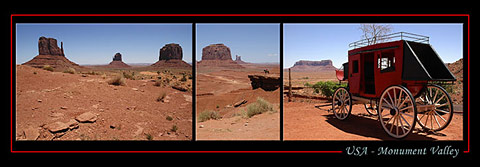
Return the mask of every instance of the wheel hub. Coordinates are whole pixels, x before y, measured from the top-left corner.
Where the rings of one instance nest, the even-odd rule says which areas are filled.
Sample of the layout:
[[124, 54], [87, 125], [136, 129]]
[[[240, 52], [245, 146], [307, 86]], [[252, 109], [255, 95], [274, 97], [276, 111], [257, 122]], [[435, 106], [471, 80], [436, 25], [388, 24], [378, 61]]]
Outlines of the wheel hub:
[[396, 107], [392, 109], [390, 109], [390, 114], [393, 116], [397, 115], [399, 111], [398, 110]]

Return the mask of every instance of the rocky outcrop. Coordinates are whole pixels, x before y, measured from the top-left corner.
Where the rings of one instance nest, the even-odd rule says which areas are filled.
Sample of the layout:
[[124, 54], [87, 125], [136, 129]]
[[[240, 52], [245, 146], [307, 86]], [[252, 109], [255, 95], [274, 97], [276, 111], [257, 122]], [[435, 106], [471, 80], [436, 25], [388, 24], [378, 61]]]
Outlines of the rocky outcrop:
[[61, 42], [61, 48], [59, 48], [57, 44], [57, 40], [53, 38], [47, 38], [42, 36], [42, 37], [39, 38], [38, 45], [39, 51], [39, 55], [44, 55], [61, 56], [65, 56], [63, 50], [63, 42]]
[[121, 53], [116, 53], [113, 58], [112, 62], [111, 62], [105, 67], [110, 68], [127, 68], [132, 67], [128, 65], [122, 61], [122, 57]]
[[314, 61], [301, 60], [297, 62], [293, 65], [296, 66], [302, 65], [313, 66], [333, 66], [333, 64], [331, 60], [328, 60]]
[[332, 61], [330, 60], [313, 61], [301, 60], [297, 62], [296, 62], [292, 68], [291, 66], [291, 71], [299, 72], [326, 71], [333, 71], [336, 69], [333, 65]]
[[23, 65], [27, 65], [38, 68], [42, 68], [47, 65], [59, 71], [73, 67], [73, 68], [78, 67], [79, 67], [79, 65], [67, 59], [65, 56], [63, 48], [63, 43], [61, 43], [61, 47], [59, 48], [57, 44], [57, 40], [53, 38], [48, 38], [41, 36], [43, 37], [40, 37], [38, 42], [39, 54], [31, 60], [24, 63], [23, 64]]
[[183, 59], [183, 54], [181, 46], [179, 44], [171, 43], [167, 44], [160, 49], [159, 54], [159, 61], [151, 65], [152, 67], [159, 68], [191, 68], [192, 66], [181, 59]]
[[113, 58], [113, 61], [122, 61], [122, 55], [120, 53], [116, 53]]
[[450, 96], [454, 104], [463, 104], [463, 90], [462, 92], [464, 85], [464, 76], [463, 78], [464, 71], [463, 66], [464, 68], [463, 61], [464, 63], [463, 57], [455, 62], [451, 63], [447, 63], [447, 66], [450, 71], [455, 77], [457, 79], [454, 83], [454, 84], [450, 86], [452, 90], [452, 93], [449, 93]]
[[215, 67], [228, 68], [230, 69], [235, 68], [233, 69], [245, 68], [236, 62], [232, 60], [230, 48], [226, 46], [223, 44], [212, 44], [202, 49], [202, 60], [196, 64], [200, 67]]
[[151, 67], [160, 68], [191, 68], [192, 66], [184, 61], [182, 60], [160, 60], [155, 63], [151, 65]]
[[248, 75], [249, 78], [251, 82], [252, 89], [262, 88], [263, 90], [268, 91], [273, 91], [279, 88], [282, 82], [281, 83], [280, 77], [276, 76], [260, 75]]
[[246, 64], [246, 62], [242, 61], [241, 56], [236, 55], [235, 62], [237, 62], [239, 64]]
[[230, 48], [228, 47], [223, 44], [212, 44], [208, 46], [203, 48], [202, 51], [202, 60], [232, 60]]
[[180, 45], [179, 44], [171, 43], [166, 45], [160, 49], [159, 54], [159, 60], [182, 60], [183, 56], [182, 49]]

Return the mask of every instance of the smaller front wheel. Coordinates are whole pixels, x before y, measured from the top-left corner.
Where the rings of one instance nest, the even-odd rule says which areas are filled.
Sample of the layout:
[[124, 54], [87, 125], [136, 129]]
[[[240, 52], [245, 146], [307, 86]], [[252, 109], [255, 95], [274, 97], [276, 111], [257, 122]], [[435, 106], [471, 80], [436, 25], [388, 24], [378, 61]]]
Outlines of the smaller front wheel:
[[350, 115], [352, 107], [352, 100], [351, 95], [346, 88], [340, 87], [334, 93], [332, 103], [332, 110], [336, 118], [340, 120], [344, 120]]
[[369, 103], [365, 103], [364, 106], [368, 114], [370, 114], [372, 116], [376, 116], [377, 114], [377, 101], [375, 100], [370, 100], [370, 102]]

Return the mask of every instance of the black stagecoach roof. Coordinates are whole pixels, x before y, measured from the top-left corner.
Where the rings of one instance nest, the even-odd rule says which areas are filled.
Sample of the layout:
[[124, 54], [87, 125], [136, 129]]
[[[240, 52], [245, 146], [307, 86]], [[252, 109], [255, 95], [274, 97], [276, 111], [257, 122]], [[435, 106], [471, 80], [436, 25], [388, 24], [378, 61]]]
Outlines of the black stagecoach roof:
[[[372, 40], [384, 42], [399, 41], [403, 41], [403, 55], [402, 80], [425, 81], [455, 81], [456, 79], [446, 66], [437, 53], [429, 43], [429, 37], [412, 33], [402, 32], [395, 33], [376, 37], [376, 39], [372, 39], [372, 38], [360, 40], [349, 44], [349, 47], [355, 49], [371, 45]], [[358, 54], [359, 52], [353, 53]]]
[[430, 44], [418, 43], [419, 42], [404, 41], [403, 63], [403, 67], [402, 80], [416, 80], [439, 81], [455, 81], [456, 79], [446, 66], [437, 53]]

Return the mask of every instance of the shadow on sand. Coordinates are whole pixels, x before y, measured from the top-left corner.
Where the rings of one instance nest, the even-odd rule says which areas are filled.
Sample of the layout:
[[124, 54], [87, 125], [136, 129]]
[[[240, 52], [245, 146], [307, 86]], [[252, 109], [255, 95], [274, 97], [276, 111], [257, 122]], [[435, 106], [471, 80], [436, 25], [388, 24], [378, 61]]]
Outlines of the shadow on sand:
[[[344, 131], [344, 132], [372, 138], [377, 138], [381, 140], [437, 140], [434, 138], [426, 136], [431, 133], [421, 131], [417, 128], [407, 136], [402, 139], [396, 139], [388, 135], [384, 130], [381, 125], [377, 120], [376, 117], [364, 115], [351, 115], [346, 119], [342, 121], [336, 118], [333, 114], [327, 115], [322, 115], [327, 118], [326, 122], [330, 124], [340, 130]], [[434, 135], [443, 135], [438, 133]]]

